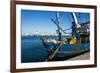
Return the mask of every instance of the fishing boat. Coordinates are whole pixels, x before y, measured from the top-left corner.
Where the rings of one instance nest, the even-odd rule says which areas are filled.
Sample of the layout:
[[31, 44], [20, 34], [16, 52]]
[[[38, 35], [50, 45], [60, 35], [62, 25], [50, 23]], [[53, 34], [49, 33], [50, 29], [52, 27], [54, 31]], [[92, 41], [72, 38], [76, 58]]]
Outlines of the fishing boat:
[[[69, 59], [84, 53], [89, 51], [90, 50], [88, 45], [90, 45], [89, 40], [89, 26], [90, 22], [79, 23], [76, 15], [74, 12], [71, 12], [71, 15], [73, 19], [72, 24], [72, 28], [71, 26], [72, 32], [73, 33], [67, 33], [66, 31], [70, 29], [63, 30], [65, 29], [61, 28], [60, 23], [60, 16], [58, 11], [56, 14], [56, 20], [55, 20], [51, 18], [51, 19], [56, 26], [57, 26], [57, 30], [55, 30], [58, 35], [57, 34], [58, 38], [57, 39], [45, 38], [41, 38], [41, 40], [47, 51], [49, 49], [48, 53], [49, 53], [48, 57], [44, 60], [47, 61], [60, 61]], [[70, 34], [71, 36], [71, 38], [63, 37], [62, 38], [62, 33], [66, 34]], [[65, 50], [68, 49], [74, 49], [70, 51]], [[67, 49], [62, 49], [65, 47]], [[85, 49], [82, 49], [83, 48]]]

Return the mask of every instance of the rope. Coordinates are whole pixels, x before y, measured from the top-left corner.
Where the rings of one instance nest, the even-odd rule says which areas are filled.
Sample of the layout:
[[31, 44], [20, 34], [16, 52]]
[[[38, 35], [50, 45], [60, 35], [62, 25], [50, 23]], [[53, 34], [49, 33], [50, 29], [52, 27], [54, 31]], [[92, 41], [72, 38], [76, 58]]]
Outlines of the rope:
[[45, 61], [49, 61], [48, 60], [53, 58], [58, 51], [59, 49], [62, 45], [63, 44], [61, 44], [57, 46], [55, 51], [51, 54], [50, 55]]

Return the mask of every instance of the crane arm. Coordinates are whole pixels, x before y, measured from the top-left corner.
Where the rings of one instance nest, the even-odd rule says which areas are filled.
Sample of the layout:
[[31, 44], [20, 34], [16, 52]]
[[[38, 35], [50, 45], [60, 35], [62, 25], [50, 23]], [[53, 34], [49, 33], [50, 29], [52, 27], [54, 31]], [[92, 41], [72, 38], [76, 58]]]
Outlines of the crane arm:
[[78, 22], [78, 20], [74, 12], [71, 13], [71, 14], [74, 21], [78, 29], [80, 26]]

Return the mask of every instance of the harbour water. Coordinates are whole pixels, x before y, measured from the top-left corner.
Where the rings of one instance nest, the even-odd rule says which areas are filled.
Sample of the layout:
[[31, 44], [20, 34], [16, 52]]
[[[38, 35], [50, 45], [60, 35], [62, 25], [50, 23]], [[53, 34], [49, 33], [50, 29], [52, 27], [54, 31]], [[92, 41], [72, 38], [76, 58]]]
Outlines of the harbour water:
[[[51, 38], [48, 36], [23, 36], [25, 37], [21, 37], [21, 61], [22, 63], [35, 62], [41, 62], [45, 61], [45, 60], [49, 55], [49, 53], [47, 51], [48, 48], [44, 47], [44, 46], [40, 38]], [[89, 43], [85, 43], [80, 45], [77, 45], [73, 44], [75, 45], [71, 44], [63, 45], [59, 50], [59, 52], [70, 52], [81, 51], [87, 48], [88, 49], [90, 49], [90, 44]], [[56, 36], [54, 37], [52, 37], [52, 39], [56, 39], [59, 37]], [[62, 36], [65, 37], [70, 38], [72, 37], [66, 36]]]

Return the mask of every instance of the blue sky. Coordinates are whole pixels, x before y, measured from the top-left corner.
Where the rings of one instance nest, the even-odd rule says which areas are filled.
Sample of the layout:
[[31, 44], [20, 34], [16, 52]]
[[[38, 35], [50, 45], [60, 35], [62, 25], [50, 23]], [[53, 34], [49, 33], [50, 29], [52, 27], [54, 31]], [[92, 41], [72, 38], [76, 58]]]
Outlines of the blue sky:
[[[57, 26], [51, 21], [51, 18], [55, 19], [56, 14], [56, 10], [55, 12], [53, 11], [43, 11], [29, 10], [21, 10], [21, 19], [22, 33], [30, 33], [30, 34], [38, 32], [43, 33], [57, 34], [56, 33]], [[73, 20], [70, 12], [59, 12], [60, 16], [61, 16], [60, 19], [60, 23], [61, 25], [60, 26], [64, 29], [70, 28], [72, 26], [72, 22]], [[76, 13], [77, 17], [78, 17], [78, 21], [81, 22], [89, 21], [90, 19], [90, 14], [88, 13]], [[66, 32], [70, 33], [72, 31], [70, 30]]]

